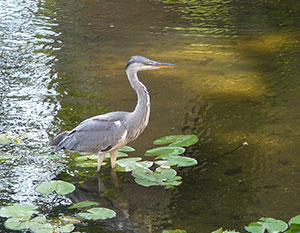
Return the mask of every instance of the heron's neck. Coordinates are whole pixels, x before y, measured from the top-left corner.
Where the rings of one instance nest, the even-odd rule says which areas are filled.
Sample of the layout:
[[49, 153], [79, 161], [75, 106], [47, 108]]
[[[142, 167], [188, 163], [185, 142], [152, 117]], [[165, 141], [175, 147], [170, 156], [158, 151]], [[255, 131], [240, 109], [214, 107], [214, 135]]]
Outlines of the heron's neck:
[[144, 129], [147, 125], [149, 120], [150, 110], [150, 97], [147, 89], [144, 84], [139, 81], [136, 71], [128, 70], [126, 70], [127, 76], [130, 83], [133, 89], [136, 91], [137, 95], [137, 104], [134, 111], [132, 113], [131, 124], [138, 125], [142, 128], [142, 132]]

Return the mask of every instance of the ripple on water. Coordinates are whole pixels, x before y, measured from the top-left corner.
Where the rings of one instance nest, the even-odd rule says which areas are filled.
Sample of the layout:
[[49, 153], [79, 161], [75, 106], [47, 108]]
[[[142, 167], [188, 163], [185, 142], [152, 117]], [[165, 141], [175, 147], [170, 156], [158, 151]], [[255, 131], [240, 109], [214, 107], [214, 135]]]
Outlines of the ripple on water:
[[3, 203], [8, 202], [12, 202], [33, 203], [37, 201], [52, 203], [68, 202], [68, 199], [62, 198], [57, 199], [56, 195], [50, 195], [46, 197], [40, 197], [34, 190], [37, 185], [43, 182], [51, 180], [55, 177], [64, 169], [64, 165], [63, 160], [59, 162], [51, 159], [49, 148], [47, 148], [49, 127], [60, 104], [53, 99], [57, 94], [55, 89], [49, 87], [50, 82], [57, 76], [52, 73], [51, 67], [55, 58], [52, 54], [52, 50], [60, 49], [53, 45], [59, 34], [53, 30], [54, 23], [52, 23], [47, 15], [40, 11], [42, 3], [40, 1], [30, 0], [23, 1], [17, 0], [15, 1], [4, 1], [0, 2], [0, 16], [1, 20], [0, 27], [0, 46], [1, 50], [0, 61], [0, 74], [1, 78], [0, 93], [1, 104], [0, 109], [0, 132], [15, 135], [22, 135], [25, 144], [0, 146], [0, 153], [16, 155], [20, 155], [21, 159], [0, 164], [0, 174], [1, 178], [0, 185], [1, 190], [0, 199]]

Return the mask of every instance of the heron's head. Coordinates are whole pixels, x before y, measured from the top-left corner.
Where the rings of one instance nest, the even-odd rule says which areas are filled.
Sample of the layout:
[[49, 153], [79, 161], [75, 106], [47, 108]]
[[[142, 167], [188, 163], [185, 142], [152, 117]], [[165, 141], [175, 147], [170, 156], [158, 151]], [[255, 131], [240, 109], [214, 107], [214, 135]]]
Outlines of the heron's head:
[[169, 63], [165, 63], [151, 60], [147, 58], [140, 56], [133, 56], [128, 62], [125, 68], [126, 71], [129, 70], [136, 72], [143, 70], [151, 70], [163, 68], [173, 68], [176, 66], [174, 65]]

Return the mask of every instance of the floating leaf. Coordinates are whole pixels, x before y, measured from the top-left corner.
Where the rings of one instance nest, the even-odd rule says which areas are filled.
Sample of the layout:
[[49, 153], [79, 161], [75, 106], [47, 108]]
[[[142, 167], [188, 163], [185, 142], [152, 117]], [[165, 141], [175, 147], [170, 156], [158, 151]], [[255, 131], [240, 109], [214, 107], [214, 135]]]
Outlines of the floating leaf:
[[[79, 157], [75, 158], [75, 161], [79, 162], [92, 161], [97, 161], [98, 159], [98, 155], [88, 155], [84, 156], [77, 156]], [[117, 158], [125, 157], [129, 156], [127, 154], [122, 152], [118, 152], [117, 154]], [[108, 154], [110, 153], [106, 154], [105, 159], [109, 159], [110, 158], [110, 154]]]
[[176, 147], [188, 146], [192, 145], [198, 142], [199, 139], [198, 138], [196, 135], [169, 135], [171, 136], [166, 136], [158, 139], [153, 142], [156, 145], [160, 145], [169, 144], [169, 146], [178, 146]]
[[0, 137], [0, 144], [6, 145], [11, 143], [13, 140], [14, 139], [6, 134], [1, 134]]
[[15, 160], [20, 158], [22, 156], [8, 155], [2, 154], [4, 155], [0, 155], [0, 162], [10, 160]]
[[223, 228], [220, 228], [216, 230], [210, 233], [223, 233]]
[[291, 223], [290, 228], [287, 232], [286, 230], [285, 233], [299, 233], [300, 231], [300, 225], [298, 224], [292, 224]]
[[75, 227], [74, 224], [79, 223], [80, 221], [79, 219], [74, 217], [68, 216], [63, 216], [59, 217], [53, 218], [51, 220], [51, 223], [54, 229], [55, 229], [54, 232], [62, 232], [66, 233], [71, 232], [73, 231]]
[[67, 233], [72, 232], [74, 230], [75, 226], [72, 224], [68, 224], [64, 226], [62, 226], [57, 228], [58, 232]]
[[251, 223], [247, 226], [245, 228], [248, 232], [255, 233], [264, 233], [266, 229], [269, 233], [275, 233], [285, 231], [288, 227], [288, 226], [285, 222], [281, 220], [277, 220], [272, 218], [260, 218], [260, 221], [258, 222]]
[[46, 218], [45, 216], [39, 216], [29, 221], [29, 228], [35, 233], [51, 233], [53, 232], [53, 228], [51, 224], [49, 223], [47, 223]]
[[272, 233], [284, 231], [288, 228], [288, 226], [285, 222], [281, 220], [277, 220], [273, 218], [260, 218], [261, 221], [263, 221], [262, 224], [268, 231], [268, 232]]
[[[60, 232], [65, 233], [72, 232], [75, 228], [73, 224], [69, 224], [62, 226], [61, 225], [57, 226], [53, 226], [49, 223], [47, 221], [45, 216], [39, 216], [34, 218], [31, 220], [22, 218], [18, 218], [12, 217], [14, 218], [9, 218], [5, 223], [5, 227], [10, 228], [8, 229], [16, 230], [31, 229], [33, 232], [38, 233], [47, 233]], [[79, 221], [78, 219], [77, 222]]]
[[160, 147], [152, 149], [146, 151], [145, 156], [159, 156], [158, 158], [162, 157], [160, 156], [171, 155], [179, 155], [185, 152], [185, 149], [181, 147]]
[[[84, 168], [91, 167], [97, 167], [97, 162], [84, 162], [82, 163], [76, 163], [76, 166], [81, 167], [86, 167]], [[103, 165], [107, 164], [103, 162], [102, 165]]]
[[27, 229], [29, 228], [28, 219], [20, 218], [10, 218], [6, 220], [4, 224], [6, 228], [13, 230], [18, 230]]
[[75, 158], [75, 161], [80, 162], [82, 162], [90, 160], [97, 160], [98, 159], [98, 155], [89, 155], [85, 156], [79, 156]]
[[138, 168], [134, 170], [133, 170], [132, 174], [135, 178], [136, 183], [146, 187], [153, 186], [161, 185], [163, 186], [170, 187], [177, 186], [181, 184], [181, 178], [180, 176], [176, 176], [177, 172], [173, 169], [156, 168], [155, 172], [147, 168]]
[[105, 208], [94, 208], [87, 210], [87, 212], [80, 212], [78, 215], [86, 219], [91, 220], [89, 219], [96, 220], [101, 220], [109, 218], [112, 218], [116, 216], [116, 213], [112, 210]]
[[83, 201], [78, 203], [71, 205], [73, 206], [68, 207], [68, 209], [83, 208], [96, 205], [100, 205], [99, 204], [98, 202], [88, 201]]
[[0, 211], [0, 216], [3, 217], [11, 217], [28, 219], [30, 218], [32, 214], [37, 213], [37, 211], [34, 211], [39, 207], [30, 205], [23, 204], [25, 205], [20, 205], [6, 206], [1, 208]]
[[36, 191], [45, 194], [49, 194], [55, 191], [56, 193], [60, 195], [64, 195], [72, 192], [75, 190], [75, 186], [73, 184], [63, 181], [58, 180], [56, 181], [52, 181], [44, 183], [38, 186], [35, 190]]
[[9, 219], [5, 221], [5, 227], [14, 230], [31, 229], [33, 232], [38, 233], [51, 233], [53, 232], [53, 228], [50, 224], [46, 222], [46, 217], [44, 216], [40, 216], [36, 217], [31, 220], [27, 220], [20, 218], [9, 218]]
[[135, 151], [135, 149], [129, 146], [125, 146], [121, 148], [120, 147], [119, 151], [126, 152], [131, 152]]
[[[118, 151], [117, 156], [118, 157], [116, 158], [127, 157], [129, 156], [125, 153]], [[105, 159], [109, 159], [110, 158], [110, 154], [108, 152], [105, 157]]]
[[298, 215], [296, 216], [291, 218], [288, 223], [289, 223], [289, 225], [295, 224], [299, 224], [300, 226], [300, 215]]
[[161, 166], [175, 166], [182, 167], [193, 166], [197, 164], [197, 160], [189, 157], [181, 156], [165, 155], [167, 156], [161, 156], [160, 158], [164, 160], [161, 160], [155, 162], [155, 163]]
[[245, 228], [246, 231], [253, 233], [264, 233], [266, 228], [261, 224], [257, 222], [252, 222], [254, 223], [251, 223], [247, 226]]
[[[126, 172], [136, 170], [134, 169], [141, 168], [148, 168], [152, 166], [153, 164], [153, 162], [149, 161], [141, 161], [142, 158], [138, 157], [133, 157], [135, 158], [128, 158], [119, 160], [118, 159], [116, 163], [126, 171]], [[140, 162], [137, 161], [140, 161]]]

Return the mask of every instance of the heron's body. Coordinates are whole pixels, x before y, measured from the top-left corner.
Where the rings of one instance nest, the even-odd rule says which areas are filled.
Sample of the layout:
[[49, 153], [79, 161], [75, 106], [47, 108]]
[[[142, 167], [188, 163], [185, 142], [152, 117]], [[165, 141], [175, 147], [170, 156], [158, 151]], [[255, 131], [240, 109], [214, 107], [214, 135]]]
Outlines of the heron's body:
[[132, 112], [123, 112], [121, 111], [108, 113], [90, 118], [80, 123], [77, 127], [70, 131], [65, 131], [54, 138], [50, 145], [55, 146], [55, 151], [66, 149], [71, 151], [88, 153], [93, 154], [98, 153], [98, 168], [97, 170], [99, 173], [101, 165], [106, 153], [110, 153], [111, 163], [112, 168], [115, 168], [116, 159], [118, 150], [131, 141], [135, 140], [144, 130], [148, 124], [150, 112], [150, 97], [146, 87], [138, 80], [137, 72], [141, 70], [153, 69], [157, 69], [161, 67], [173, 67], [174, 65], [166, 63], [155, 62], [140, 56], [134, 56], [129, 61], [126, 67], [126, 73], [129, 81], [133, 89], [136, 91], [138, 100], [135, 110]]

